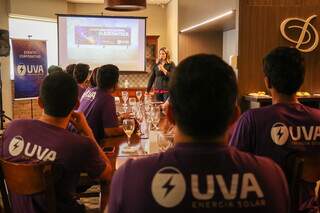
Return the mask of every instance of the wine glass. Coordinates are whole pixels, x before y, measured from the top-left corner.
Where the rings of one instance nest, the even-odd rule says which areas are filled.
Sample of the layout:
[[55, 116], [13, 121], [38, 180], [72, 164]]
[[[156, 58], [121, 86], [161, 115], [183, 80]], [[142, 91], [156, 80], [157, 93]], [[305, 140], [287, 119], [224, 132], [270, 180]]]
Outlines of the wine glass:
[[124, 119], [123, 122], [123, 129], [126, 135], [127, 135], [127, 140], [128, 138], [127, 142], [128, 146], [129, 147], [131, 143], [130, 140], [132, 134], [133, 134], [135, 127], [135, 123], [134, 119]]
[[140, 102], [142, 95], [142, 91], [136, 91], [136, 95], [138, 99], [138, 102]]
[[128, 91], [122, 91], [121, 93], [122, 95], [122, 99], [125, 107], [126, 105], [127, 107], [128, 95]]
[[145, 114], [144, 116], [144, 112], [141, 106], [137, 106], [135, 110], [135, 117], [139, 125], [138, 132], [137, 134], [140, 135], [142, 135], [141, 126], [144, 120]]
[[154, 125], [155, 130], [159, 130], [158, 125], [160, 121], [160, 119], [161, 111], [159, 106], [155, 106], [151, 108], [151, 120], [153, 127]]
[[146, 91], [144, 95], [144, 100], [145, 104], [150, 104], [151, 102], [151, 97], [150, 96]]

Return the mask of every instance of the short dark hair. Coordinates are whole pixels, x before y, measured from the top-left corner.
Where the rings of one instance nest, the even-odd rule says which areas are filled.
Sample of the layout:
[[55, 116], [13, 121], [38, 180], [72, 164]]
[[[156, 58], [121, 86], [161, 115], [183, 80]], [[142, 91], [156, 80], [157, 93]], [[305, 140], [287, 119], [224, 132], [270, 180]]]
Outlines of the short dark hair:
[[176, 71], [172, 75], [169, 88], [170, 96], [170, 102], [173, 112], [173, 116], [179, 129], [185, 134], [195, 139], [212, 139], [222, 135], [226, 130], [236, 108], [237, 92], [237, 84], [235, 75], [232, 67], [227, 64], [219, 57], [215, 55], [199, 54], [184, 59], [178, 66]]
[[73, 77], [74, 71], [76, 64], [69, 64], [66, 68], [66, 72]]
[[74, 69], [74, 73], [73, 74], [75, 79], [77, 83], [81, 84], [82, 83], [87, 79], [89, 72], [90, 66], [88, 64], [84, 64], [80, 63], [76, 65]]
[[263, 60], [263, 70], [271, 85], [270, 86], [274, 88], [277, 92], [282, 93], [288, 95], [292, 95], [298, 91], [304, 81], [305, 72], [304, 59], [301, 54], [300, 51], [295, 48], [287, 47], [277, 47], [265, 56]]
[[55, 72], [45, 78], [42, 83], [40, 90], [40, 98], [44, 106], [44, 112], [48, 115], [55, 117], [66, 117], [73, 109], [78, 99], [78, 89], [77, 85], [75, 81], [71, 76], [64, 72]]
[[107, 64], [100, 67], [98, 72], [97, 73], [97, 79], [96, 77], [97, 83], [96, 81], [98, 88], [103, 89], [110, 89], [114, 87], [117, 83], [119, 78], [119, 70], [117, 66], [111, 64]]
[[51, 65], [48, 69], [48, 73], [49, 75], [54, 73], [57, 72], [63, 72], [63, 69], [60, 67], [55, 65]]

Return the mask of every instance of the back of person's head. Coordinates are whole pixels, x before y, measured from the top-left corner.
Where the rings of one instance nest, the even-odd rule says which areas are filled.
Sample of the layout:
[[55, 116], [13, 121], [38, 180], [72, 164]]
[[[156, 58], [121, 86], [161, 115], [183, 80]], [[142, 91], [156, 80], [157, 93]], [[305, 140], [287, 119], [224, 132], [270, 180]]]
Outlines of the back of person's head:
[[88, 76], [90, 67], [88, 64], [84, 64], [80, 63], [76, 65], [74, 69], [74, 73], [73, 74], [75, 79], [77, 83], [81, 84], [84, 83]]
[[269, 83], [268, 87], [274, 88], [277, 92], [288, 95], [292, 95], [296, 93], [302, 85], [304, 81], [305, 72], [304, 59], [301, 54], [296, 48], [286, 47], [277, 47], [265, 56], [263, 60], [263, 68], [265, 75], [268, 79]]
[[99, 67], [97, 67], [94, 69], [93, 70], [91, 74], [89, 79], [90, 85], [91, 87], [95, 87], [97, 86], [97, 82], [96, 77], [97, 79], [97, 73], [99, 69]]
[[66, 68], [66, 72], [73, 77], [74, 76], [74, 72], [76, 65], [77, 64], [69, 64]]
[[119, 70], [117, 66], [111, 64], [107, 64], [100, 67], [98, 72], [97, 73], [97, 79], [96, 77], [97, 83], [96, 81], [98, 88], [103, 89], [113, 89], [118, 82], [119, 76]]
[[237, 84], [235, 75], [232, 67], [227, 64], [218, 56], [205, 54], [198, 54], [184, 59], [178, 66], [176, 72], [173, 73], [170, 83], [170, 104], [172, 108], [173, 117], [180, 131], [194, 139], [213, 139], [223, 135], [233, 117], [236, 108], [237, 92]]
[[51, 65], [48, 69], [48, 74], [50, 75], [56, 72], [63, 72], [63, 69], [60, 67], [55, 65]]
[[55, 117], [66, 117], [74, 108], [77, 102], [78, 98], [78, 89], [77, 85], [75, 81], [71, 76], [64, 72], [55, 72], [45, 78], [42, 83], [40, 90], [40, 98], [43, 104], [44, 112], [48, 115]]

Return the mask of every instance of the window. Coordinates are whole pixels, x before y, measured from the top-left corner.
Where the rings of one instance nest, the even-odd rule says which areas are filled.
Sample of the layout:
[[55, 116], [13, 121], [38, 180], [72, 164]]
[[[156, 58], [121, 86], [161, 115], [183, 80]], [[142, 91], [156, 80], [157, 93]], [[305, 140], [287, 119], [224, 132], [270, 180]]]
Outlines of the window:
[[[47, 52], [48, 62], [47, 60], [48, 67], [52, 65], [58, 65], [58, 50], [57, 29], [57, 25], [56, 21], [39, 20], [23, 18], [16, 18], [11, 17], [9, 20], [9, 33], [11, 39], [23, 39], [46, 40], [47, 42]], [[12, 52], [11, 50], [10, 61], [10, 77], [13, 81], [14, 77], [13, 60]]]

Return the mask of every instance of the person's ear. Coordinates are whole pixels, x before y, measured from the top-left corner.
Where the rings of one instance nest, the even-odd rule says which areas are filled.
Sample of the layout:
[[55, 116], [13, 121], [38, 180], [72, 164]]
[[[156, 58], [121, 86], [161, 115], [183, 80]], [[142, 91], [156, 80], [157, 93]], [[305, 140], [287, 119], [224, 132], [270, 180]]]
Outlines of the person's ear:
[[264, 78], [264, 81], [266, 88], [270, 90], [272, 87], [269, 79], [266, 75]]
[[176, 124], [174, 123], [176, 123], [174, 118], [173, 113], [172, 105], [169, 103], [167, 110], [166, 114], [167, 112], [167, 118], [170, 123], [174, 125]]
[[44, 109], [44, 105], [40, 97], [38, 97], [38, 104], [41, 109]]
[[77, 100], [75, 106], [74, 105], [74, 110], [78, 109], [80, 104], [79, 100]]

